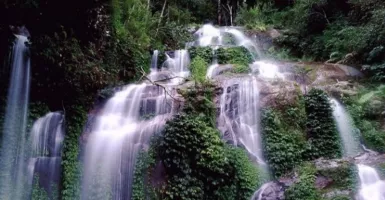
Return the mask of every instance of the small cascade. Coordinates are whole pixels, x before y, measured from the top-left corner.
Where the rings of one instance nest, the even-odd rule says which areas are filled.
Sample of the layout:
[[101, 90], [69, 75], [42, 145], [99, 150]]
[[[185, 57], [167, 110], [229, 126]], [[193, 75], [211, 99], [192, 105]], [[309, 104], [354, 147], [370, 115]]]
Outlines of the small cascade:
[[[105, 105], [98, 115], [90, 133], [87, 139], [87, 144], [85, 148], [84, 171], [84, 175], [82, 183], [81, 199], [102, 199], [127, 200], [131, 198], [132, 184], [135, 164], [137, 155], [139, 151], [147, 146], [151, 137], [162, 130], [167, 120], [171, 118], [175, 111], [174, 100], [168, 95], [173, 93], [171, 82], [163, 86], [167, 89], [147, 83], [138, 84], [134, 84], [127, 86], [121, 91], [117, 92]], [[176, 69], [181, 69], [185, 70], [185, 66], [177, 66]]]
[[159, 52], [158, 50], [154, 50], [151, 61], [151, 70], [157, 70], [158, 66], [158, 60]]
[[270, 183], [266, 183], [260, 187], [253, 195], [250, 200], [262, 200], [264, 191], [272, 184]]
[[54, 198], [53, 194], [58, 194], [58, 184], [60, 183], [61, 171], [61, 155], [62, 145], [64, 138], [64, 131], [63, 122], [64, 118], [61, 112], [52, 112], [41, 118], [36, 121], [32, 127], [31, 136], [32, 150], [31, 148], [32, 156], [29, 163], [29, 171], [28, 175], [30, 184], [34, 181], [38, 181], [38, 185], [46, 191], [50, 198]]
[[260, 116], [259, 109], [259, 91], [257, 79], [251, 76], [243, 79], [231, 79], [226, 81], [223, 86], [224, 90], [220, 98], [220, 111], [218, 119], [218, 128], [224, 136], [225, 140], [233, 142], [235, 145], [242, 146], [254, 157], [257, 162], [264, 165], [265, 164], [262, 153], [262, 146], [259, 123]]
[[222, 31], [219, 29], [210, 24], [206, 24], [202, 26], [195, 34], [198, 38], [197, 45], [200, 46], [204, 47], [207, 46], [221, 46], [222, 44]]
[[210, 46], [215, 49], [222, 46], [226, 47], [237, 46], [242, 46], [249, 50], [249, 52], [253, 55], [254, 61], [262, 57], [262, 53], [259, 48], [257, 44], [252, 39], [247, 36], [241, 31], [236, 28], [232, 27], [223, 27], [217, 28], [210, 24], [204, 24], [194, 35], [198, 38], [194, 45], [203, 47]]
[[2, 133], [2, 141], [0, 153], [0, 199], [5, 200], [11, 199], [14, 200], [23, 199], [22, 195], [24, 190], [23, 185], [26, 181], [24, 175], [26, 164], [25, 148], [26, 138], [27, 115], [29, 98], [30, 82], [30, 64], [29, 49], [25, 43], [28, 42], [28, 38], [20, 35], [16, 35], [16, 40], [12, 52], [11, 75], [8, 92], [6, 109], [4, 119], [4, 123]]
[[190, 70], [189, 72], [188, 68], [190, 64], [190, 59], [189, 52], [186, 50], [178, 50], [173, 53], [175, 55], [172, 57], [166, 54], [167, 55], [167, 59], [163, 65], [162, 68], [170, 71], [172, 77], [174, 77], [171, 82], [171, 83], [175, 85], [180, 83], [182, 82], [184, 78], [188, 77], [190, 74]]
[[359, 164], [360, 165], [357, 165], [358, 169], [361, 186], [360, 187], [359, 193], [357, 199], [360, 200], [385, 200], [385, 181], [381, 181], [379, 176], [375, 169], [368, 166], [363, 165]]
[[213, 78], [216, 74], [217, 76], [217, 70], [219, 66], [220, 68], [219, 64], [213, 64], [210, 66], [209, 67], [206, 74], [206, 78], [209, 79]]
[[260, 77], [270, 79], [277, 78], [282, 79], [286, 78], [284, 76], [279, 70], [278, 66], [266, 61], [255, 61], [251, 66], [253, 72], [258, 72]]
[[348, 113], [340, 102], [335, 99], [330, 99], [330, 101], [333, 106], [333, 115], [336, 122], [339, 133], [343, 143], [344, 151], [344, 155], [347, 156], [352, 157], [358, 155], [360, 152], [360, 144], [358, 136], [356, 136], [354, 129], [352, 120]]

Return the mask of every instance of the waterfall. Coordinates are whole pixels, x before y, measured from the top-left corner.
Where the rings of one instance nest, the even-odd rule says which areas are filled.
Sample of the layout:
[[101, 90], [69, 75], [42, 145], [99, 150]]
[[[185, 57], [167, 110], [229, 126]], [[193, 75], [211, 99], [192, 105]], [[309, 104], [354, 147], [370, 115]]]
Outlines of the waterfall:
[[262, 153], [262, 146], [259, 123], [260, 119], [259, 96], [259, 91], [257, 79], [252, 76], [242, 79], [233, 79], [225, 81], [223, 85], [224, 91], [220, 98], [220, 113], [218, 119], [218, 128], [224, 136], [226, 140], [231, 141], [236, 145], [242, 145], [255, 159], [259, 164], [265, 165]]
[[154, 50], [151, 61], [151, 70], [157, 70], [158, 66], [158, 60], [159, 52], [158, 50]]
[[151, 136], [161, 131], [165, 123], [172, 115], [174, 108], [171, 97], [165, 94], [165, 90], [161, 87], [145, 83], [130, 85], [118, 92], [108, 101], [98, 116], [90, 134], [87, 140], [87, 144], [85, 148], [84, 173], [82, 184], [81, 199], [102, 199], [127, 200], [131, 198], [131, 194], [134, 169], [137, 154], [149, 141]]
[[32, 157], [29, 163], [29, 171], [28, 175], [29, 179], [29, 183], [32, 183], [34, 177], [38, 178], [38, 185], [46, 190], [47, 194], [52, 198], [54, 198], [53, 195], [58, 193], [58, 184], [60, 183], [61, 171], [61, 155], [62, 145], [64, 138], [63, 116], [61, 112], [51, 112], [36, 121], [33, 126], [31, 131]]
[[8, 93], [2, 137], [2, 141], [0, 153], [0, 199], [5, 200], [10, 199], [15, 200], [22, 199], [23, 185], [25, 182], [25, 178], [23, 174], [25, 166], [25, 147], [26, 137], [27, 114], [29, 98], [30, 80], [30, 64], [29, 49], [25, 44], [28, 40], [26, 36], [16, 35], [16, 40], [14, 45], [12, 54], [11, 75]]
[[195, 44], [202, 47], [210, 46], [214, 48], [218, 48], [220, 46], [242, 46], [246, 48], [251, 54], [255, 60], [262, 57], [262, 53], [259, 48], [253, 40], [247, 36], [241, 31], [236, 28], [232, 27], [223, 27], [217, 28], [210, 24], [204, 24], [195, 34], [197, 40]]
[[358, 196], [358, 200], [385, 200], [385, 181], [381, 181], [380, 178], [375, 169], [368, 166], [362, 165], [358, 164], [360, 165], [357, 165], [359, 173], [360, 183], [361, 183], [359, 192]]
[[163, 65], [162, 68], [169, 70], [171, 72], [171, 76], [174, 77], [171, 82], [171, 84], [176, 85], [181, 83], [184, 79], [190, 75], [190, 70], [189, 72], [188, 68], [190, 64], [190, 58], [189, 53], [188, 51], [183, 49], [184, 50], [178, 50], [173, 53], [175, 57], [170, 57], [170, 56], [166, 54], [167, 55], [167, 59]]
[[269, 183], [266, 183], [259, 188], [253, 195], [250, 200], [262, 200], [264, 191], [271, 185], [270, 181]]
[[264, 78], [271, 79], [275, 78], [284, 79], [284, 75], [280, 72], [278, 66], [266, 61], [255, 61], [251, 66], [252, 71], [254, 72], [258, 72], [260, 77]]
[[333, 106], [333, 115], [336, 122], [339, 133], [342, 140], [344, 152], [345, 157], [346, 156], [355, 156], [359, 154], [360, 152], [360, 144], [358, 136], [355, 133], [352, 120], [348, 113], [340, 102], [335, 99], [331, 99], [330, 101]]

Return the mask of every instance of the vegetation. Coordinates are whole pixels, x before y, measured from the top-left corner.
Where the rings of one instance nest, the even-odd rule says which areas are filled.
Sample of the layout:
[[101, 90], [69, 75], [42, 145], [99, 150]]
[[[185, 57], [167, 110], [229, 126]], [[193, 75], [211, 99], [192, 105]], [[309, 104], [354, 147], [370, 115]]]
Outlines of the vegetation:
[[285, 192], [285, 199], [290, 200], [306, 199], [309, 200], [317, 200], [321, 199], [320, 195], [316, 188], [315, 187], [315, 183], [316, 175], [315, 177], [316, 170], [312, 163], [306, 163], [295, 171], [299, 174], [299, 178], [297, 182], [288, 188]]
[[268, 109], [263, 112], [262, 119], [262, 127], [264, 143], [264, 151], [270, 167], [275, 177], [279, 177], [285, 174], [290, 171], [298, 164], [302, 161], [303, 148], [305, 140], [302, 133], [297, 129], [290, 129], [290, 123], [286, 124], [285, 117], [280, 115], [280, 112], [275, 111], [271, 109]]
[[[384, 81], [384, 61], [385, 63], [384, 37], [385, 27], [383, 21], [385, 14], [385, 3], [380, 0], [370, 0], [366, 1], [356, 0], [338, 0], [334, 1], [324, 0], [298, 0], [296, 1], [256, 1], [256, 3], [241, 8], [236, 18], [236, 24], [245, 26], [250, 29], [259, 30], [264, 30], [270, 27], [281, 29], [282, 36], [276, 39], [276, 44], [283, 50], [273, 53], [278, 53], [282, 56], [292, 59], [301, 58], [311, 58], [318, 61], [324, 61], [344, 63], [357, 65], [359, 67], [370, 76], [373, 82]], [[278, 4], [275, 2], [289, 2], [286, 4], [282, 3]]]
[[208, 68], [208, 64], [204, 59], [199, 56], [198, 56], [194, 58], [191, 63], [190, 68], [192, 75], [193, 78], [196, 82], [201, 83], [206, 81], [206, 73]]
[[381, 120], [383, 109], [385, 108], [385, 104], [383, 103], [385, 99], [385, 95], [384, 91], [385, 87], [381, 85], [374, 85], [363, 89], [358, 95], [350, 97], [345, 97], [344, 101], [349, 111], [352, 116], [355, 123], [361, 134], [364, 144], [370, 149], [380, 152], [385, 152], [385, 131], [381, 127]]
[[249, 52], [245, 47], [232, 47], [230, 48], [219, 48], [216, 52], [219, 64], [235, 64], [239, 65], [248, 66], [251, 62], [252, 64], [253, 59], [252, 55]]
[[324, 91], [316, 89], [312, 89], [305, 98], [305, 105], [307, 116], [307, 137], [309, 141], [307, 146], [306, 153], [306, 157], [309, 159], [313, 159], [321, 157], [328, 158], [337, 158], [341, 156], [341, 145], [335, 122], [332, 113], [332, 108], [329, 101], [328, 97]]
[[168, 180], [165, 190], [165, 199], [249, 199], [259, 184], [257, 170], [249, 160], [245, 152], [232, 147], [227, 147], [220, 138], [219, 132], [206, 123], [203, 117], [182, 114], [177, 116], [174, 120], [168, 122], [160, 144], [159, 155], [166, 169]]

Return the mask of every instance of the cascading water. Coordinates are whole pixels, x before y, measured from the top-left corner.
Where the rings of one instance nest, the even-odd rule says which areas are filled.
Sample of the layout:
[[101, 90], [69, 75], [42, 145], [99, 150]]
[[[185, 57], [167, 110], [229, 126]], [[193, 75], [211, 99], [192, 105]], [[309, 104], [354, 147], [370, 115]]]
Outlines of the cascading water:
[[251, 66], [253, 72], [258, 72], [260, 77], [265, 78], [271, 79], [275, 78], [284, 79], [284, 75], [280, 72], [278, 66], [266, 61], [255, 61]]
[[249, 51], [253, 56], [254, 60], [262, 57], [262, 54], [259, 48], [253, 40], [248, 37], [241, 31], [235, 28], [231, 27], [223, 27], [217, 28], [210, 24], [206, 24], [199, 29], [195, 34], [197, 38], [195, 45], [204, 47], [209, 46], [216, 48], [220, 46], [242, 46], [249, 50]]
[[259, 163], [265, 165], [262, 152], [262, 147], [259, 123], [259, 91], [257, 79], [251, 75], [250, 77], [239, 79], [231, 79], [226, 81], [223, 84], [224, 91], [220, 98], [220, 113], [218, 119], [218, 128], [227, 140], [231, 140], [236, 145], [242, 145], [255, 159]]
[[172, 76], [174, 77], [171, 82], [171, 83], [175, 85], [180, 83], [182, 82], [184, 78], [188, 77], [190, 74], [190, 70], [189, 72], [188, 67], [190, 63], [190, 58], [189, 54], [187, 50], [178, 50], [174, 52], [174, 57], [168, 56], [167, 54], [167, 59], [163, 65], [163, 67], [171, 72], [172, 72]]
[[360, 144], [358, 136], [355, 133], [352, 120], [347, 112], [341, 104], [335, 99], [331, 99], [330, 101], [333, 106], [333, 115], [337, 125], [339, 133], [341, 137], [343, 143], [344, 151], [344, 155], [346, 156], [350, 156], [352, 157], [358, 155], [360, 152]]
[[157, 70], [158, 66], [158, 60], [159, 52], [158, 50], [154, 50], [151, 61], [151, 70]]
[[23, 185], [26, 181], [23, 175], [25, 166], [25, 152], [24, 147], [26, 135], [27, 114], [29, 98], [30, 80], [30, 64], [29, 49], [25, 43], [29, 41], [26, 36], [16, 35], [16, 40], [13, 49], [12, 56], [11, 75], [8, 93], [2, 137], [2, 144], [0, 152], [0, 199], [5, 200], [11, 199], [14, 200], [22, 199], [23, 189]]
[[[133, 179], [134, 168], [138, 152], [148, 144], [151, 136], [161, 131], [167, 120], [171, 118], [175, 108], [173, 100], [169, 95], [173, 92], [172, 85], [176, 82], [172, 79], [162, 87], [153, 85], [149, 83], [135, 84], [127, 86], [123, 90], [116, 93], [106, 104], [97, 117], [96, 121], [88, 138], [85, 150], [84, 171], [84, 175], [82, 183], [81, 199], [102, 199], [127, 200], [131, 198], [131, 187]], [[173, 65], [168, 67], [173, 74], [188, 74], [187, 66], [189, 62], [187, 52], [183, 50], [176, 52], [175, 58], [171, 61]]]
[[40, 187], [44, 188], [47, 193], [51, 199], [55, 198], [54, 194], [58, 194], [58, 184], [60, 183], [61, 171], [61, 155], [62, 145], [64, 137], [64, 131], [63, 122], [64, 118], [61, 112], [52, 112], [41, 118], [36, 121], [33, 126], [31, 131], [32, 157], [29, 163], [29, 173], [28, 175], [30, 184], [35, 177], [34, 181], [38, 181], [37, 183]]
[[368, 166], [363, 165], [359, 164], [360, 165], [357, 165], [359, 173], [360, 181], [361, 184], [359, 192], [357, 199], [360, 200], [385, 200], [385, 181], [381, 181], [379, 176], [375, 169]]

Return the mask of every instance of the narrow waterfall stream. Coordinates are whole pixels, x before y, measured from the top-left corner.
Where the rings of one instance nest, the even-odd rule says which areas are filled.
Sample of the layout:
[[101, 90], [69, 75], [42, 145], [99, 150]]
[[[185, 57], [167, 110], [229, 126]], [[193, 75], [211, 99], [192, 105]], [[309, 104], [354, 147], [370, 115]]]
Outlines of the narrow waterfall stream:
[[[171, 71], [171, 76], [176, 77], [177, 81], [171, 79], [162, 87], [148, 83], [134, 84], [126, 86], [120, 91], [116, 92], [114, 96], [106, 103], [98, 115], [95, 124], [93, 125], [92, 132], [87, 140], [87, 144], [85, 148], [84, 175], [82, 182], [81, 200], [90, 199], [96, 196], [100, 199], [126, 200], [131, 199], [132, 184], [135, 164], [138, 152], [148, 144], [151, 137], [162, 130], [167, 120], [170, 119], [175, 111], [175, 106], [173, 100], [169, 95], [173, 92], [172, 87], [182, 79], [184, 75], [189, 73], [187, 67], [189, 63], [187, 51], [181, 50], [175, 52], [175, 57], [167, 61], [173, 64], [167, 69]], [[151, 75], [156, 76], [157, 71], [153, 70]]]
[[343, 151], [345, 156], [353, 157], [354, 156], [358, 155], [360, 152], [360, 147], [359, 136], [355, 134], [352, 120], [350, 116], [343, 106], [339, 101], [335, 99], [331, 99], [330, 101], [333, 107], [333, 115], [335, 119], [339, 133], [341, 137], [343, 145]]
[[357, 165], [359, 173], [360, 183], [360, 188], [359, 193], [357, 199], [360, 200], [385, 200], [385, 181], [381, 181], [379, 176], [375, 169], [371, 167], [364, 165], [359, 165], [361, 164]]
[[22, 199], [23, 190], [24, 190], [23, 186], [26, 180], [24, 175], [25, 169], [25, 149], [26, 137], [27, 115], [29, 98], [30, 82], [30, 64], [29, 49], [25, 43], [28, 42], [28, 38], [20, 35], [16, 35], [16, 40], [12, 52], [11, 75], [8, 93], [3, 130], [2, 131], [2, 141], [0, 153], [0, 199], [5, 200], [17, 200]]
[[225, 140], [233, 142], [234, 144], [243, 146], [255, 159], [259, 163], [265, 165], [262, 150], [262, 146], [259, 123], [259, 92], [258, 83], [255, 77], [251, 76], [250, 77], [239, 79], [231, 79], [226, 81], [223, 85], [224, 91], [220, 98], [220, 111], [218, 119], [218, 128], [224, 136]]
[[29, 162], [29, 171], [28, 175], [30, 184], [34, 182], [46, 191], [49, 197], [53, 199], [59, 197], [53, 196], [58, 193], [61, 174], [61, 155], [62, 145], [64, 138], [64, 130], [63, 123], [64, 117], [61, 112], [51, 112], [36, 121], [33, 126], [31, 132], [32, 156]]

